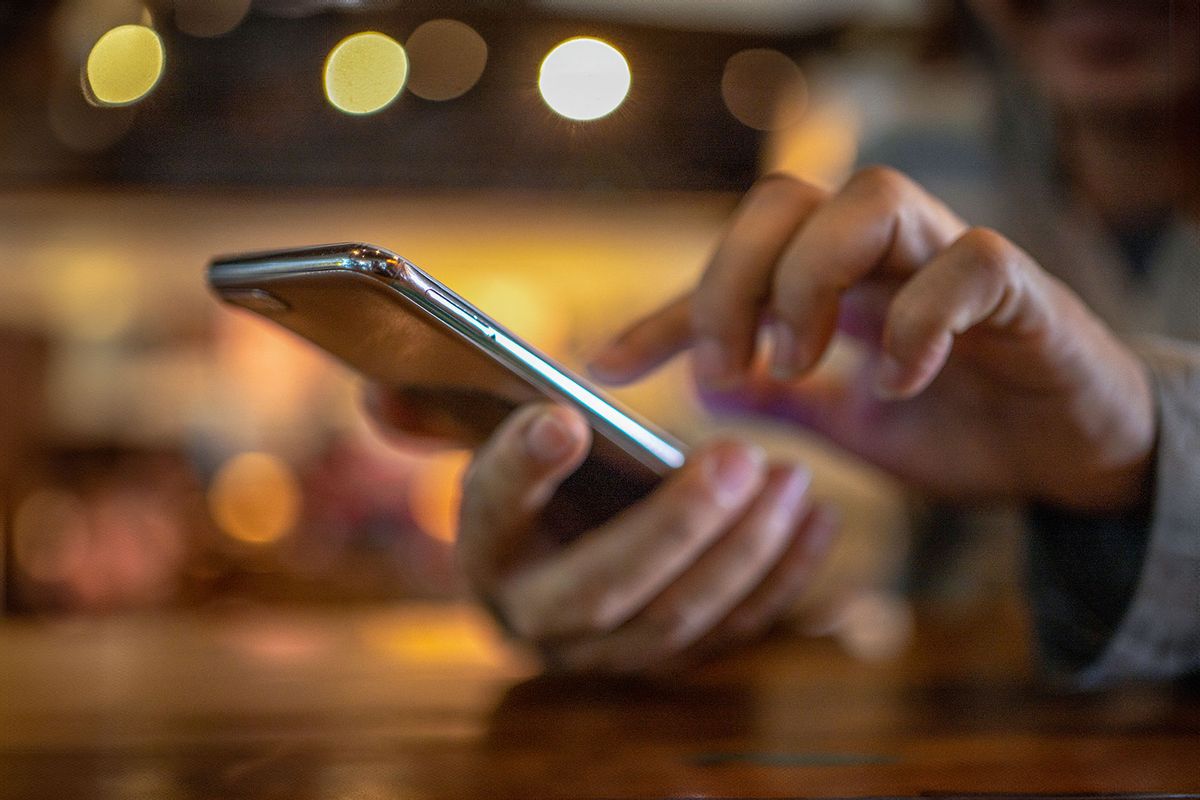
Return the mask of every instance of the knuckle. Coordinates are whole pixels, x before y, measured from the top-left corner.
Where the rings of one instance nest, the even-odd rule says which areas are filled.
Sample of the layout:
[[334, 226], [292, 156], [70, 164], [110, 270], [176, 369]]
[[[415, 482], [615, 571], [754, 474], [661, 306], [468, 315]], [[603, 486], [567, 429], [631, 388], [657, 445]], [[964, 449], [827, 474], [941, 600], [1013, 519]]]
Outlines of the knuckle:
[[677, 623], [678, 617], [677, 610], [671, 604], [660, 600], [644, 610], [639, 621], [638, 626], [644, 633], [648, 641], [659, 642], [666, 633]]
[[718, 507], [713, 491], [698, 480], [691, 485], [678, 487], [673, 497], [669, 497], [661, 510], [658, 525], [663, 535], [681, 544], [691, 541], [698, 535], [705, 519], [711, 516]]
[[775, 319], [786, 321], [798, 332], [805, 330], [812, 324], [812, 313], [814, 305], [833, 298], [835, 293], [843, 290], [843, 277], [839, 270], [830, 268], [829, 263], [808, 264], [794, 253], [789, 253], [775, 275], [769, 302], [771, 316]]
[[770, 314], [774, 319], [787, 321], [795, 325], [801, 320], [805, 306], [804, 301], [814, 285], [822, 284], [823, 276], [816, 274], [802, 274], [794, 269], [781, 270], [776, 277], [770, 301]]
[[805, 328], [812, 302], [837, 286], [837, 282], [833, 274], [826, 270], [820, 269], [804, 268], [793, 262], [785, 265], [776, 274], [769, 303], [769, 311], [772, 319], [787, 321], [797, 332]]
[[846, 186], [847, 191], [860, 192], [877, 199], [887, 205], [898, 205], [902, 199], [909, 195], [914, 185], [912, 180], [901, 172], [891, 167], [880, 165], [873, 165], [859, 170], [851, 177]]
[[593, 633], [608, 633], [614, 630], [623, 622], [627, 615], [627, 604], [621, 596], [599, 589], [588, 591], [580, 607], [582, 626]]
[[664, 603], [663, 607], [647, 612], [647, 623], [651, 636], [652, 648], [660, 652], [675, 652], [685, 646], [690, 641], [694, 625], [691, 616], [685, 608], [673, 603]]
[[897, 303], [893, 308], [888, 323], [888, 333], [893, 344], [924, 341], [938, 332], [945, 326], [945, 311], [941, 305], [915, 302]]
[[999, 278], [1011, 278], [1019, 262], [1016, 256], [1016, 248], [1004, 237], [996, 231], [983, 227], [974, 227], [967, 230], [959, 239], [959, 243], [971, 256], [971, 261], [975, 268]]
[[767, 174], [757, 180], [747, 194], [756, 200], [761, 199], [766, 202], [773, 203], [783, 202], [797, 204], [805, 202], [810, 198], [815, 191], [814, 187], [793, 174], [780, 171], [776, 171]]
[[761, 525], [737, 542], [734, 548], [736, 557], [739, 563], [762, 564], [772, 560], [778, 553], [783, 532], [782, 523], [778, 521], [772, 521]]
[[[681, 548], [688, 548], [701, 536], [701, 519], [702, 515], [697, 506], [689, 503], [690, 507], [673, 508], [665, 511], [661, 519], [661, 536], [675, 546]], [[704, 507], [710, 507], [709, 503], [705, 500]]]
[[723, 291], [716, 291], [711, 286], [706, 289], [702, 284], [702, 290], [698, 292], [693, 306], [691, 323], [694, 334], [701, 338], [714, 338], [726, 341], [737, 336], [741, 328], [741, 319], [737, 314], [731, 313], [729, 308], [731, 300], [729, 294]]
[[703, 541], [727, 527], [733, 514], [739, 511], [740, 500], [750, 492], [750, 486], [725, 487], [720, 480], [708, 474], [704, 458], [698, 458], [695, 466], [690, 465], [655, 494], [652, 507], [654, 512], [645, 522], [654, 528], [658, 536], [678, 547], [688, 548]]

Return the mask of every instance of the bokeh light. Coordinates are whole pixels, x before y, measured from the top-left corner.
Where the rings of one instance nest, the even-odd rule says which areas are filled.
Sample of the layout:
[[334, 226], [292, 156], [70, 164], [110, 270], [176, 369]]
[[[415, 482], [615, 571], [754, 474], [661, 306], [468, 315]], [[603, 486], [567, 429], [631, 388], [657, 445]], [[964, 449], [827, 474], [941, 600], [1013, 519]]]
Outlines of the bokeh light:
[[174, 5], [175, 24], [178, 29], [193, 36], [202, 37], [216, 37], [230, 32], [246, 17], [251, 5], [251, 0], [175, 0]]
[[71, 339], [99, 341], [113, 339], [127, 332], [135, 324], [141, 305], [142, 285], [133, 267], [119, 256], [98, 251], [85, 254], [74, 248], [49, 248], [41, 261], [48, 265], [43, 272], [44, 301], [50, 320], [60, 334]]
[[470, 460], [470, 454], [466, 451], [451, 451], [435, 455], [416, 473], [410, 488], [409, 504], [414, 520], [424, 532], [442, 541], [451, 542], [455, 540], [461, 492], [461, 482]]
[[142, 99], [152, 91], [162, 76], [165, 64], [165, 55], [162, 41], [155, 31], [143, 25], [128, 24], [113, 28], [100, 37], [91, 49], [86, 62], [84, 87], [88, 97], [99, 105], [116, 106], [129, 105]]
[[793, 60], [777, 50], [757, 48], [742, 51], [731, 57], [725, 65], [721, 83], [721, 93], [726, 106], [732, 115], [745, 125], [757, 130], [776, 130], [796, 124], [803, 116], [807, 103], [807, 86], [802, 72]]
[[338, 643], [336, 639], [326, 631], [316, 626], [292, 619], [278, 617], [259, 611], [252, 611], [234, 621], [217, 633], [225, 645], [238, 654], [250, 660], [272, 663], [292, 663], [309, 661], [325, 654]]
[[784, 172], [814, 183], [831, 188], [841, 184], [849, 175], [858, 158], [858, 149], [862, 136], [863, 121], [859, 110], [845, 102], [838, 100], [814, 104], [807, 110], [801, 123], [775, 132], [768, 137], [763, 158], [763, 172]]
[[335, 108], [348, 114], [361, 115], [376, 113], [387, 107], [398, 97], [404, 86], [408, 75], [408, 60], [404, 47], [387, 35], [372, 30], [351, 35], [338, 43], [329, 53], [324, 66], [324, 86], [327, 99]]
[[73, 494], [59, 490], [44, 489], [31, 494], [17, 507], [12, 526], [12, 549], [14, 561], [23, 572], [35, 580], [43, 582], [63, 582], [82, 567], [87, 557], [90, 536], [82, 502]]
[[880, 662], [896, 658], [911, 642], [913, 627], [912, 611], [908, 604], [901, 599], [881, 592], [863, 591], [844, 601], [834, 621], [835, 635], [846, 650], [860, 660], [868, 662]]
[[400, 614], [378, 614], [365, 619], [357, 626], [362, 642], [371, 652], [406, 663], [442, 668], [450, 666], [482, 666], [494, 669], [510, 660], [509, 652], [498, 639], [491, 625], [469, 609], [458, 610], [449, 615], [442, 609], [408, 607]]
[[473, 28], [459, 21], [448, 19], [435, 19], [420, 25], [410, 36], [405, 45], [410, 64], [410, 75], [407, 87], [413, 94], [426, 100], [439, 101], [449, 100], [463, 95], [477, 83], [485, 68], [488, 52], [486, 42]]
[[539, 89], [544, 100], [557, 113], [572, 120], [587, 121], [604, 117], [620, 106], [628, 94], [631, 84], [631, 72], [625, 57], [610, 44], [591, 37], [578, 37], [563, 42], [550, 51], [543, 61], [539, 73]]
[[262, 452], [248, 452], [236, 456], [225, 463], [218, 471], [209, 490], [209, 508], [213, 518], [222, 531], [234, 539], [253, 544], [267, 544], [277, 541], [286, 535], [296, 523], [300, 507], [300, 494], [296, 478], [290, 467], [276, 457]]

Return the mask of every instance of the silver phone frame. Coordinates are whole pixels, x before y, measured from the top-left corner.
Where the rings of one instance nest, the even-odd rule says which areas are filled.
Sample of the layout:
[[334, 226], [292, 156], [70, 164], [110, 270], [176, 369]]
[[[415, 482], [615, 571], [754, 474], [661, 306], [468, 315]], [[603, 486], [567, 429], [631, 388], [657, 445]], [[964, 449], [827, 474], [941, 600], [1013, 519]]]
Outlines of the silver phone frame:
[[554, 362], [407, 259], [381, 247], [356, 242], [218, 257], [209, 264], [208, 284], [228, 302], [253, 309], [256, 303], [269, 306], [272, 298], [266, 290], [253, 288], [259, 280], [291, 275], [333, 271], [352, 271], [382, 283], [549, 397], [559, 399], [579, 409], [596, 431], [660, 477], [683, 465], [687, 451], [682, 443], [609, 399], [580, 378]]

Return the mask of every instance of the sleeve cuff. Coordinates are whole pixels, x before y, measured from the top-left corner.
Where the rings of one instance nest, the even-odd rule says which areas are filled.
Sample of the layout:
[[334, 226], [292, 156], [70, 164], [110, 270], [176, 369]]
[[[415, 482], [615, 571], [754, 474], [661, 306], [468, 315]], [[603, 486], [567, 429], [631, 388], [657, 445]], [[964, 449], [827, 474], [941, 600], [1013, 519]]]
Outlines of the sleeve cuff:
[[1200, 671], [1200, 347], [1152, 339], [1136, 347], [1152, 377], [1158, 407], [1159, 432], [1156, 456], [1156, 476], [1148, 541], [1136, 588], [1125, 614], [1097, 659], [1077, 674], [1078, 688], [1094, 688], [1121, 680], [1164, 680]]

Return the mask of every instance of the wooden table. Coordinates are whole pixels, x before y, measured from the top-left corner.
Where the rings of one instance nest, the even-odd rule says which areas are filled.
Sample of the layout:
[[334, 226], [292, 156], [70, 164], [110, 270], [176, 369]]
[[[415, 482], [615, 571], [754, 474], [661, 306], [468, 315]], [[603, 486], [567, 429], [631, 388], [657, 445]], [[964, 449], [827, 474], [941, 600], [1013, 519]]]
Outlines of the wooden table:
[[605, 683], [537, 677], [532, 664], [502, 647], [484, 620], [469, 607], [412, 605], [397, 608], [296, 610], [232, 607], [216, 612], [92, 620], [0, 622], [0, 797], [91, 798], [422, 798], [604, 796], [905, 796], [925, 793], [1064, 794], [1200, 791], [1200, 697], [1175, 688], [1142, 688], [1091, 696], [1058, 695], [1039, 689], [1028, 668], [1025, 626], [1015, 609], [996, 609], [978, 619], [949, 622], [918, 614], [916, 641], [902, 657], [887, 663], [867, 664], [850, 659], [834, 642], [783, 635], [675, 680]]

